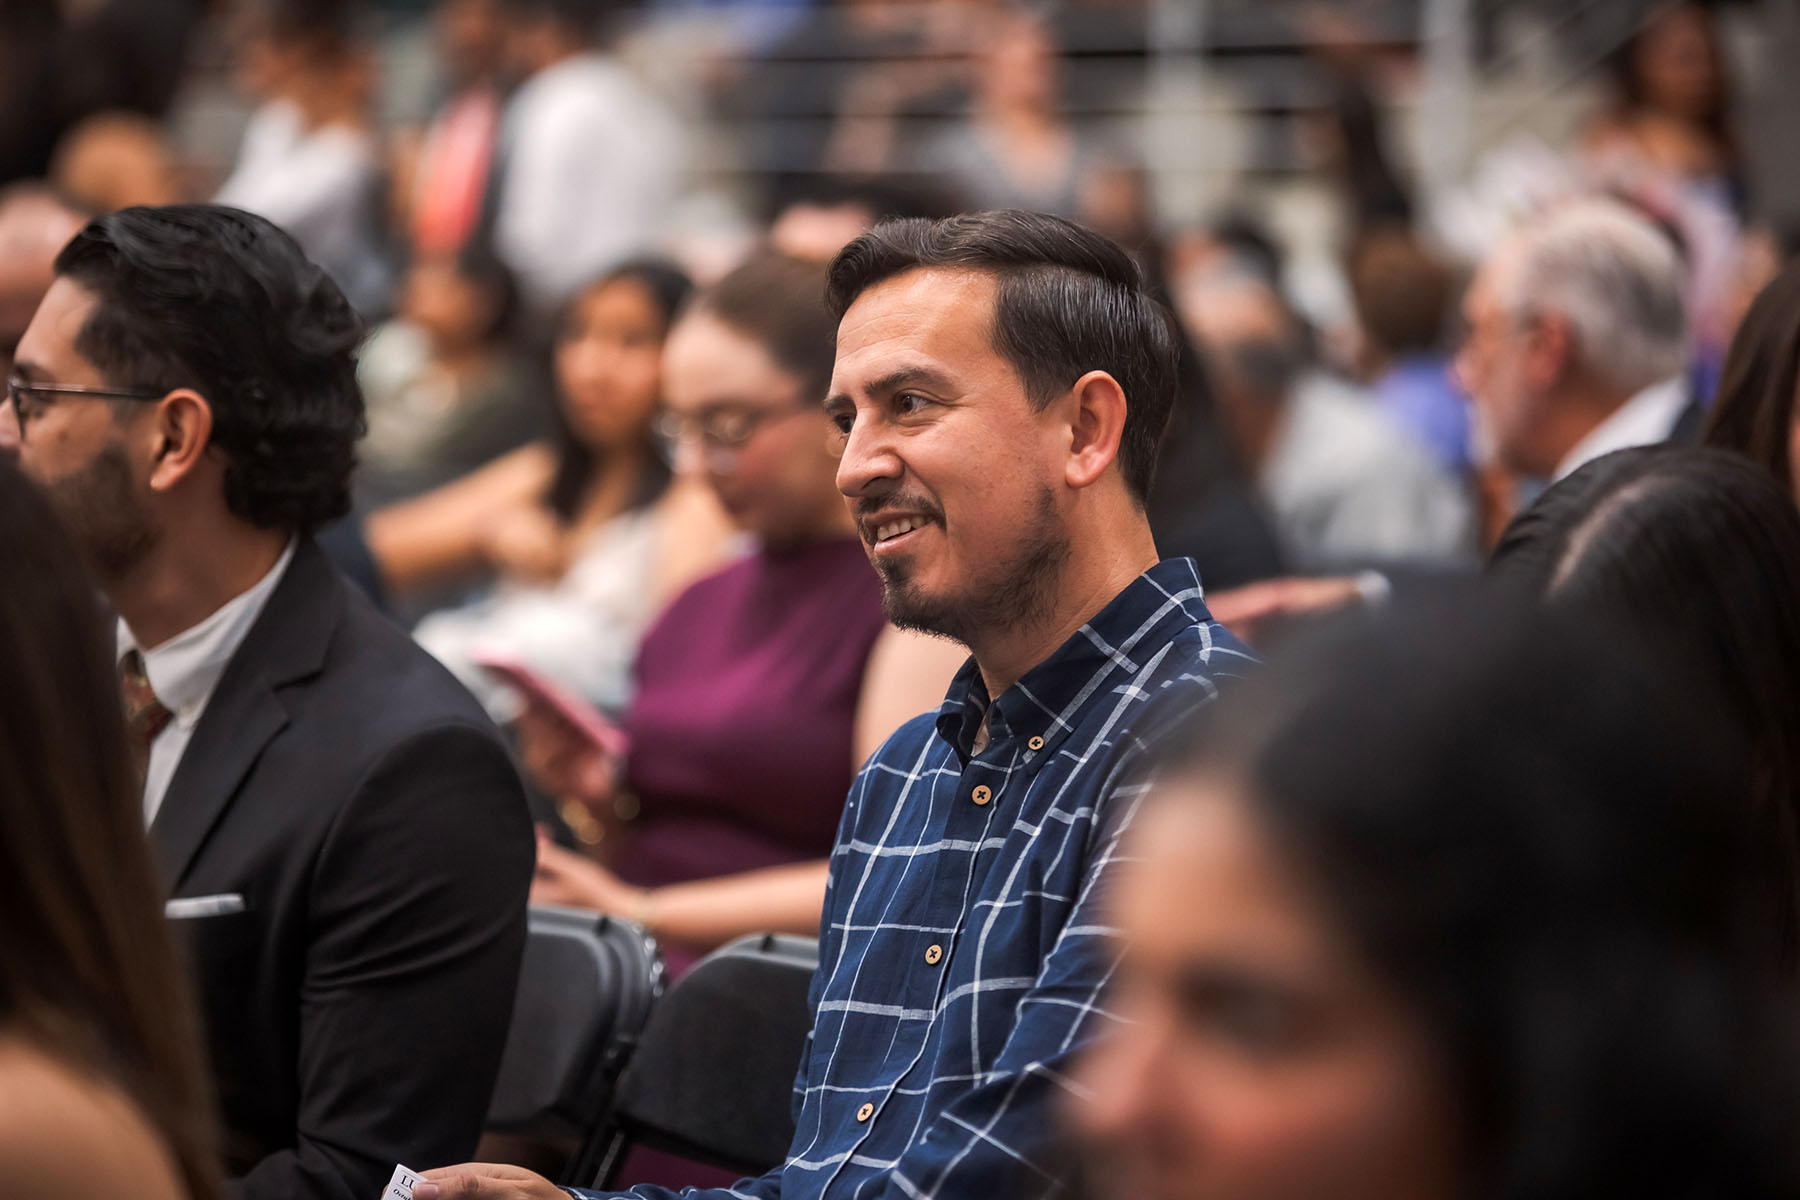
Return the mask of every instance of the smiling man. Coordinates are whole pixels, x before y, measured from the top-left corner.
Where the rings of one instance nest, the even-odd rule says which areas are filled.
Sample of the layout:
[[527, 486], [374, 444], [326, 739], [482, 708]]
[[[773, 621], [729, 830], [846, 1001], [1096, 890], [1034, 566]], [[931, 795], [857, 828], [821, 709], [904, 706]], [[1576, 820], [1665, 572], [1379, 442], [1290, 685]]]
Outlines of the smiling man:
[[[1063, 219], [1017, 211], [882, 224], [849, 245], [832, 264], [829, 297], [841, 317], [828, 410], [839, 433], [839, 483], [882, 580], [890, 620], [962, 641], [974, 652], [938, 710], [907, 723], [873, 756], [853, 785], [831, 863], [813, 997], [816, 1024], [796, 1082], [798, 1129], [787, 1163], [729, 1193], [758, 1200], [929, 1196], [973, 1200], [1050, 1193], [1061, 1183], [1052, 1113], [1074, 1054], [1108, 1022], [1104, 991], [1116, 954], [1096, 905], [1117, 860], [1116, 841], [1138, 799], [1145, 754], [1170, 721], [1190, 713], [1250, 664], [1246, 652], [1208, 616], [1191, 561], [1159, 562], [1142, 505], [1175, 390], [1176, 347], [1166, 318], [1119, 247]], [[430, 1172], [429, 1196], [520, 1198], [559, 1194], [544, 1181], [512, 1169], [475, 1165]]]

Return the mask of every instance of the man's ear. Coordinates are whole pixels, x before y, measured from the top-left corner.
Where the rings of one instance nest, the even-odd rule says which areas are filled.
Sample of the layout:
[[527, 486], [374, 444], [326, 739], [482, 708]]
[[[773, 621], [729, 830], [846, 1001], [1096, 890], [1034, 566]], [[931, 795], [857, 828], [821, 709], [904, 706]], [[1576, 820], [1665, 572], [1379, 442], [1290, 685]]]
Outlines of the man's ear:
[[1564, 380], [1574, 368], [1574, 344], [1572, 328], [1567, 318], [1559, 313], [1544, 313], [1536, 318], [1529, 333], [1530, 354], [1527, 367], [1527, 382], [1538, 390], [1547, 390]]
[[1109, 373], [1096, 370], [1086, 374], [1076, 381], [1070, 393], [1071, 415], [1069, 452], [1064, 477], [1070, 487], [1085, 488], [1096, 482], [1117, 459], [1127, 414], [1127, 400], [1120, 385]]
[[172, 391], [156, 404], [153, 419], [148, 425], [151, 460], [149, 487], [154, 492], [168, 492], [193, 473], [210, 444], [213, 421], [210, 406], [203, 396], [191, 389], [183, 388]]

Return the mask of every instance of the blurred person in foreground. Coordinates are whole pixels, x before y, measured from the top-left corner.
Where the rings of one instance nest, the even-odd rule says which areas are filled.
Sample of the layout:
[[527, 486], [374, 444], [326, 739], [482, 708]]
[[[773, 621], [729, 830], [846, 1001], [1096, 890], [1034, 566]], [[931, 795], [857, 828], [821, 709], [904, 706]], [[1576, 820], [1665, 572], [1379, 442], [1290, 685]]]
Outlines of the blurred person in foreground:
[[630, 704], [621, 717], [624, 760], [597, 747], [542, 704], [527, 707], [517, 722], [524, 759], [537, 782], [559, 798], [591, 808], [600, 840], [591, 858], [541, 841], [533, 901], [598, 909], [630, 918], [659, 937], [672, 972], [682, 971], [700, 954], [743, 934], [771, 931], [816, 935], [832, 843], [855, 772], [900, 724], [936, 702], [967, 654], [959, 645], [884, 625], [880, 585], [834, 482], [836, 467], [819, 403], [832, 375], [835, 318], [824, 304], [825, 266], [758, 254], [696, 297], [670, 332], [662, 364], [667, 407], [659, 428], [677, 472], [709, 489], [750, 545], [731, 564], [689, 585], [659, 614], [635, 647]]
[[[1055, 1191], [1060, 1182], [1051, 1117], [1074, 1057], [1096, 1023], [1115, 952], [1095, 909], [1115, 862], [1116, 839], [1139, 798], [1134, 770], [1165, 725], [1208, 701], [1251, 665], [1247, 653], [1207, 615], [1191, 561], [1159, 561], [1143, 507], [1174, 392], [1177, 352], [1168, 319], [1121, 248], [1070, 222], [1041, 214], [996, 212], [929, 221], [887, 221], [851, 243], [832, 264], [828, 295], [839, 320], [827, 412], [841, 438], [837, 480], [884, 587], [885, 613], [897, 625], [955, 638], [973, 651], [938, 710], [907, 722], [871, 759], [853, 785], [832, 856], [812, 999], [816, 1022], [796, 1080], [797, 1133], [787, 1163], [730, 1191], [686, 1193], [706, 1200], [895, 1193], [972, 1200]], [[517, 1169], [477, 1164], [431, 1171], [419, 1198], [559, 1198], [554, 1185]], [[654, 1200], [670, 1194], [641, 1185], [633, 1195]]]
[[0, 1175], [12, 1200], [93, 1200], [128, 1195], [153, 1200], [213, 1200], [219, 1193], [210, 1101], [193, 1016], [142, 834], [141, 811], [99, 606], [77, 550], [47, 501], [9, 462], [0, 465], [0, 663], [0, 856], [0, 910], [6, 914], [0, 945]]
[[363, 419], [353, 362], [363, 327], [335, 284], [285, 233], [255, 215], [214, 205], [127, 209], [92, 221], [56, 258], [56, 278], [20, 344], [9, 389], [21, 463], [67, 520], [117, 615], [116, 652], [149, 831], [166, 889], [202, 913], [184, 923], [199, 986], [237, 1196], [349, 1200], [376, 1194], [396, 1161], [467, 1152], [478, 1136], [504, 1041], [521, 958], [533, 838], [521, 788], [501, 740], [472, 697], [341, 579], [310, 535], [348, 508], [353, 445]]
[[1800, 1091], [1792, 1017], [1800, 998], [1767, 953], [1772, 905], [1730, 733], [1654, 671], [1594, 633], [1469, 606], [1345, 629], [1328, 644], [1278, 662], [1194, 734], [1189, 760], [1163, 778], [1126, 845], [1131, 860], [1104, 907], [1126, 948], [1111, 999], [1116, 1020], [1078, 1071], [1084, 1097], [1067, 1110], [1090, 1153], [1092, 1192], [1132, 1200], [1572, 1200], [1605, 1195], [1677, 1200], [1794, 1196], [1800, 1173], [1791, 1133]]
[[1298, 570], [1324, 570], [1406, 560], [1454, 560], [1473, 551], [1472, 508], [1461, 481], [1433, 461], [1427, 450], [1353, 386], [1332, 378], [1314, 364], [1302, 323], [1271, 284], [1248, 272], [1227, 266], [1200, 273], [1183, 284], [1180, 297], [1183, 313], [1215, 374], [1222, 425], [1233, 437], [1273, 515], [1286, 560]]
[[1794, 466], [1800, 441], [1800, 421], [1796, 420], [1796, 395], [1800, 388], [1800, 264], [1789, 264], [1757, 294], [1746, 312], [1730, 346], [1704, 438], [1706, 444], [1745, 455], [1765, 469], [1789, 493], [1800, 499]]
[[1688, 672], [1688, 706], [1719, 712], [1736, 725], [1753, 753], [1752, 797], [1762, 845], [1788, 896], [1785, 918], [1775, 930], [1790, 961], [1800, 962], [1800, 518], [1789, 495], [1753, 463], [1722, 451], [1667, 447], [1642, 447], [1612, 453], [1589, 464], [1547, 491], [1508, 528], [1493, 556], [1488, 576], [1557, 608], [1590, 613], [1635, 644], [1646, 660]]

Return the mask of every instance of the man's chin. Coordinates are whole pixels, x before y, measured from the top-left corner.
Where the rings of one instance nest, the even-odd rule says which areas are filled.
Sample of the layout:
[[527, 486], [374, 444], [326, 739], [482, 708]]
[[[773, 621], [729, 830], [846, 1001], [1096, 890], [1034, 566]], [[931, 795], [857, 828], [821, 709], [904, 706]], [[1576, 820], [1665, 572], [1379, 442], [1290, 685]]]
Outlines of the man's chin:
[[896, 580], [883, 572], [883, 612], [888, 622], [899, 628], [964, 641], [958, 609], [949, 599], [930, 595], [909, 580]]

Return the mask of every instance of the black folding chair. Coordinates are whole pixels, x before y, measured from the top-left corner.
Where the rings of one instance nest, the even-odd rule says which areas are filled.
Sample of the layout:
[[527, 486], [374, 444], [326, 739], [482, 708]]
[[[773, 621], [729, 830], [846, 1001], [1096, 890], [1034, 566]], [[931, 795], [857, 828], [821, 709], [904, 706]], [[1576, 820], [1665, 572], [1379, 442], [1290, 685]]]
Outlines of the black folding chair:
[[812, 1019], [806, 995], [819, 958], [816, 940], [780, 935], [757, 935], [738, 940], [699, 960], [656, 1007], [615, 1093], [612, 1109], [584, 1143], [568, 1182], [609, 1190], [613, 1187], [626, 1150], [641, 1145], [750, 1175], [760, 1174], [785, 1161], [794, 1133], [791, 1105], [792, 1086]]
[[609, 1110], [615, 1086], [664, 988], [664, 969], [657, 945], [636, 925], [584, 910], [537, 906], [529, 910], [529, 930], [514, 1011], [487, 1120], [488, 1130], [548, 1144], [576, 1145]]

